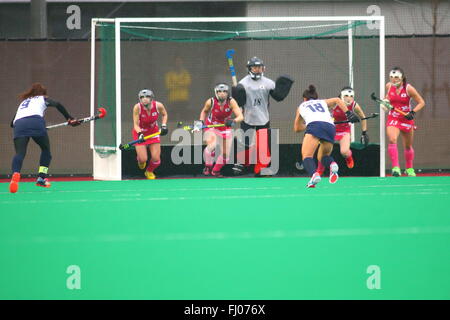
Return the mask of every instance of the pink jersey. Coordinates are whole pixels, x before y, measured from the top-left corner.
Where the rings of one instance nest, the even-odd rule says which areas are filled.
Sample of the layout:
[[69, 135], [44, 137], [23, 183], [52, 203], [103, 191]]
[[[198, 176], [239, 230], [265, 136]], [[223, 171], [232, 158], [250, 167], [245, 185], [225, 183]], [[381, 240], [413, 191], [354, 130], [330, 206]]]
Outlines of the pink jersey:
[[[146, 136], [150, 135], [159, 131], [158, 123], [157, 122], [159, 115], [156, 105], [156, 101], [153, 100], [149, 111], [139, 102], [139, 126], [142, 130], [142, 133]], [[159, 135], [147, 140], [143, 143], [137, 145], [146, 145], [154, 143], [159, 143], [160, 141]], [[132, 132], [134, 140], [138, 140], [138, 134], [133, 128]]]
[[[402, 111], [406, 113], [412, 110], [411, 105], [411, 99], [407, 92], [408, 83], [406, 86], [401, 86], [399, 94], [397, 92], [397, 88], [392, 84], [388, 92], [388, 98], [390, 103], [394, 108]], [[387, 126], [393, 126], [398, 128], [403, 131], [408, 131], [412, 129], [417, 129], [414, 125], [414, 120], [408, 120], [402, 115], [394, 110], [390, 110], [388, 116], [387, 122]]]
[[[213, 104], [212, 108], [206, 120], [205, 121], [205, 125], [222, 124], [224, 124], [226, 120], [230, 118], [232, 113], [232, 111], [229, 104], [230, 100], [231, 99], [227, 99], [225, 104], [222, 106], [220, 106], [218, 101], [217, 98], [212, 98]], [[229, 128], [225, 127], [217, 127], [216, 129], [220, 131], [224, 131], [228, 129], [229, 131]]]
[[[332, 115], [334, 119], [334, 122], [343, 121], [347, 121], [347, 118], [345, 114], [342, 110], [338, 105], [336, 105], [333, 110], [333, 114]], [[336, 124], [336, 132], [350, 132], [350, 123], [343, 123], [341, 124]], [[348, 107], [347, 105], [348, 110], [353, 111], [354, 107], [355, 107], [356, 103], [354, 100]]]

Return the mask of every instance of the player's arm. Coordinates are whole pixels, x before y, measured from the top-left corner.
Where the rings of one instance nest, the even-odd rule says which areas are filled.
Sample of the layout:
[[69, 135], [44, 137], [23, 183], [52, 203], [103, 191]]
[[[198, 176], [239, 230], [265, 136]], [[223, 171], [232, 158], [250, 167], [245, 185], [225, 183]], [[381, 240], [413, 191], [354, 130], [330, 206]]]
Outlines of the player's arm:
[[349, 110], [348, 109], [345, 103], [342, 99], [336, 97], [334, 98], [325, 99], [324, 101], [330, 109], [337, 105], [345, 114], [348, 120], [353, 123], [358, 122], [360, 121], [357, 115], [353, 112]]
[[386, 82], [385, 91], [385, 99], [389, 101], [389, 96], [388, 94], [392, 84], [389, 81], [387, 84]]
[[56, 107], [56, 108], [66, 119], [67, 120], [74, 119], [67, 111], [65, 107], [59, 102], [51, 99], [49, 98], [45, 98], [45, 102], [46, 106]]
[[136, 103], [133, 109], [133, 121], [134, 129], [138, 134], [141, 133], [142, 130], [139, 125], [139, 105], [137, 104]]
[[206, 99], [204, 106], [201, 111], [199, 119], [199, 121], [200, 119], [203, 123], [206, 118], [212, 107], [212, 99], [208, 99], [207, 101]]
[[419, 111], [425, 107], [425, 102], [423, 98], [422, 97], [412, 85], [408, 85], [407, 88], [407, 92], [408, 94], [417, 104], [409, 114], [410, 114], [412, 113], [413, 117], [411, 118], [414, 118], [414, 114]]
[[57, 101], [51, 99], [47, 97], [45, 97], [45, 103], [47, 107], [49, 106], [56, 107], [56, 108], [65, 118], [68, 122], [69, 125], [74, 127], [79, 125], [82, 123], [78, 120], [77, 120], [71, 116], [63, 105]]
[[294, 122], [294, 132], [298, 132], [303, 131], [306, 129], [306, 125], [304, 120], [300, 114], [299, 109], [297, 107], [296, 114]]
[[167, 134], [168, 132], [167, 124], [168, 118], [168, 114], [163, 103], [159, 102], [156, 102], [156, 107], [159, 113], [162, 117], [161, 124], [162, 122], [160, 133], [161, 131], [161, 136], [163, 136]]
[[233, 127], [236, 123], [239, 123], [244, 120], [244, 116], [243, 116], [241, 108], [240, 108], [235, 99], [231, 98], [230, 101], [229, 105], [235, 116], [235, 118], [233, 119], [228, 119], [225, 121], [225, 125], [229, 127]]
[[[354, 109], [356, 114], [362, 119], [366, 117], [365, 114], [362, 109], [358, 103], [356, 103]], [[361, 120], [361, 130], [364, 132], [368, 131], [367, 130], [367, 120]]]

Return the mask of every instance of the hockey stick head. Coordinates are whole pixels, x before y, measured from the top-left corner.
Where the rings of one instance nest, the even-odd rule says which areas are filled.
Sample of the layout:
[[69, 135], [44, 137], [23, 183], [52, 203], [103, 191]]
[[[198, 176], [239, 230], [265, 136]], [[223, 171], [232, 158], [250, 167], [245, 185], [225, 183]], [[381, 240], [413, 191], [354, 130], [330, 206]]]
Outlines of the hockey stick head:
[[177, 124], [177, 128], [182, 128], [183, 126], [183, 122], [181, 121], [180, 120]]
[[98, 116], [99, 118], [103, 118], [105, 117], [107, 113], [105, 109], [101, 107], [98, 109], [99, 114]]
[[374, 92], [373, 92], [370, 97], [372, 97], [370, 98], [374, 101], [379, 101], [381, 100], [377, 98]]
[[228, 49], [226, 52], [226, 57], [229, 59], [231, 59], [235, 53], [235, 50], [233, 49]]
[[124, 150], [128, 149], [129, 148], [129, 144], [120, 144], [119, 147], [119, 149], [123, 151]]

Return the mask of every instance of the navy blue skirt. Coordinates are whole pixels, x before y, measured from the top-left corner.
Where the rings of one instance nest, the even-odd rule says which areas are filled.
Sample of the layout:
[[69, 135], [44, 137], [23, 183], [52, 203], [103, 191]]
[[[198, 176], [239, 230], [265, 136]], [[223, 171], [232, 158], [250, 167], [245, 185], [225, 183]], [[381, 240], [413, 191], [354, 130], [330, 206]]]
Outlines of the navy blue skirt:
[[43, 117], [36, 115], [32, 116], [26, 117], [16, 120], [14, 124], [14, 138], [24, 137], [28, 137], [43, 136], [47, 135], [46, 123]]
[[315, 121], [308, 124], [305, 133], [308, 133], [320, 139], [320, 140], [324, 140], [333, 143], [335, 138], [336, 129], [334, 125], [330, 123], [322, 121]]

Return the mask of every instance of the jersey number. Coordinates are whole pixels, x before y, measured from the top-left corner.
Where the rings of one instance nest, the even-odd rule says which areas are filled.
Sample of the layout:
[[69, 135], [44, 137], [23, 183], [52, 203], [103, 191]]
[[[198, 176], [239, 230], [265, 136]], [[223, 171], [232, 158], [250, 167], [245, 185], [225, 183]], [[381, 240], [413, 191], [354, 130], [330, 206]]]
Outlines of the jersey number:
[[261, 99], [262, 98], [255, 98], [254, 100], [254, 104], [252, 105], [257, 106], [258, 106], [262, 104]]
[[321, 104], [319, 103], [315, 103], [317, 104], [307, 105], [305, 106], [310, 109], [310, 110], [314, 112], [318, 111], [319, 112], [325, 112], [325, 110]]
[[27, 99], [20, 105], [20, 109], [22, 109], [27, 108], [31, 100], [32, 99]]

